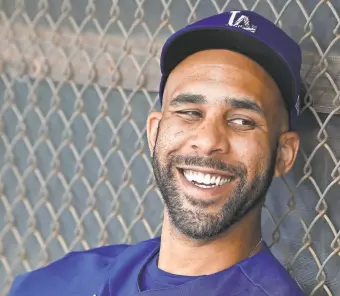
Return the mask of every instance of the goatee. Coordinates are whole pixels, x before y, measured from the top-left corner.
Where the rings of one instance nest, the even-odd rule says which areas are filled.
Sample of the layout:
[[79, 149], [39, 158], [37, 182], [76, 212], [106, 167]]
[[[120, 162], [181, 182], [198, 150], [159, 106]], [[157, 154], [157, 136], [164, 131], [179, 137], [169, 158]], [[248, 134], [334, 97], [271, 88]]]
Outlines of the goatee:
[[[257, 174], [251, 181], [247, 181], [247, 169], [243, 166], [228, 165], [217, 159], [212, 157], [205, 157], [174, 155], [171, 156], [167, 164], [162, 164], [160, 160], [158, 152], [156, 148], [152, 161], [156, 182], [160, 190], [166, 207], [168, 211], [171, 224], [179, 231], [186, 236], [196, 240], [205, 240], [213, 238], [228, 230], [229, 227], [239, 221], [256, 206], [264, 200], [267, 191], [271, 184], [275, 169], [276, 149], [272, 152], [270, 161], [267, 168], [259, 168]], [[216, 213], [210, 213], [206, 210], [211, 204], [211, 202], [198, 201], [194, 196], [189, 196], [179, 190], [180, 187], [174, 173], [177, 167], [183, 165], [190, 166], [205, 167], [225, 171], [237, 178], [232, 182], [236, 182], [235, 189], [225, 198], [226, 202]], [[191, 208], [185, 208], [184, 201], [190, 202]]]

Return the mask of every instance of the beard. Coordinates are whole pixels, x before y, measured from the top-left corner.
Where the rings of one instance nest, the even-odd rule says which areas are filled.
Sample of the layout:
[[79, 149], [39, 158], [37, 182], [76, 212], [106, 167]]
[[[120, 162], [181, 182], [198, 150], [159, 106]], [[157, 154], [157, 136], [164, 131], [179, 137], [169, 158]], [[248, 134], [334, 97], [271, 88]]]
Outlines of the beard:
[[[190, 238], [197, 240], [206, 240], [211, 239], [227, 231], [233, 225], [239, 221], [251, 211], [255, 207], [263, 201], [272, 181], [274, 175], [277, 150], [273, 149], [271, 157], [267, 167], [258, 168], [257, 173], [252, 180], [247, 181], [247, 168], [241, 165], [237, 166], [226, 164], [215, 158], [208, 157], [172, 155], [167, 164], [162, 164], [156, 148], [152, 161], [155, 178], [169, 215], [170, 223], [181, 233]], [[227, 172], [236, 177], [233, 182], [237, 182], [234, 190], [229, 195], [225, 202], [217, 212], [213, 213], [209, 213], [206, 209], [215, 202], [198, 200], [191, 196], [179, 191], [179, 186], [174, 174], [176, 167], [181, 165], [192, 166], [205, 167]], [[193, 209], [185, 208], [185, 201], [189, 202]]]

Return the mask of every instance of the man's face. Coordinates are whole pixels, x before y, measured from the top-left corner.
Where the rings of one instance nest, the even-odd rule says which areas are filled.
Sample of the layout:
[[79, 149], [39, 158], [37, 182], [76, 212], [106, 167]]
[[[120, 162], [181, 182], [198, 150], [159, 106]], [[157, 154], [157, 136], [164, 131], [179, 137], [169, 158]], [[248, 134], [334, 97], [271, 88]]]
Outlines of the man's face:
[[[211, 238], [225, 231], [248, 214], [253, 208], [261, 204], [275, 174], [279, 175], [280, 171], [277, 164], [280, 133], [287, 128], [287, 116], [276, 84], [260, 66], [246, 57], [236, 53], [224, 50], [211, 50], [194, 54], [177, 66], [168, 79], [163, 100], [163, 113], [150, 116], [148, 122], [148, 133], [150, 145], [153, 152], [153, 166], [156, 180], [163, 197], [171, 223], [181, 232], [191, 238], [201, 240]], [[291, 157], [295, 158], [294, 152]]]

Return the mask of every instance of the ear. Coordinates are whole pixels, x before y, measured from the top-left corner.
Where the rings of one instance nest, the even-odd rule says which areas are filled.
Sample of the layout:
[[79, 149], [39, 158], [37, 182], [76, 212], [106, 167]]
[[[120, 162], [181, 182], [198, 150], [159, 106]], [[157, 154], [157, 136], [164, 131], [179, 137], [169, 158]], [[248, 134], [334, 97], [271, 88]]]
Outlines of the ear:
[[280, 136], [278, 146], [277, 159], [276, 157], [275, 177], [280, 177], [286, 174], [290, 171], [293, 166], [298, 153], [300, 141], [298, 134], [295, 132], [286, 132]]
[[154, 111], [152, 112], [151, 112], [147, 119], [147, 131], [148, 143], [151, 154], [153, 154], [156, 142], [158, 129], [162, 115], [162, 114], [163, 113]]

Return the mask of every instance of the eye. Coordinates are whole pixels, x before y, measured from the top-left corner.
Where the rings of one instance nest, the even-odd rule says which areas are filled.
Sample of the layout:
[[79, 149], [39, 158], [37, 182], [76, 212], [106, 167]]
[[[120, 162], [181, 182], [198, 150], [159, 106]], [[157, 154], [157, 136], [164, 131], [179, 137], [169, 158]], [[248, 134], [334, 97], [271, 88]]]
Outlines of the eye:
[[256, 125], [257, 124], [253, 121], [249, 119], [241, 118], [235, 118], [230, 120], [229, 119], [229, 124], [236, 128], [245, 130], [247, 129], [251, 129], [255, 127]]
[[196, 120], [202, 118], [202, 113], [196, 110], [179, 110], [181, 111], [176, 111], [175, 113], [186, 119], [192, 120]]

